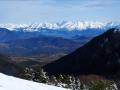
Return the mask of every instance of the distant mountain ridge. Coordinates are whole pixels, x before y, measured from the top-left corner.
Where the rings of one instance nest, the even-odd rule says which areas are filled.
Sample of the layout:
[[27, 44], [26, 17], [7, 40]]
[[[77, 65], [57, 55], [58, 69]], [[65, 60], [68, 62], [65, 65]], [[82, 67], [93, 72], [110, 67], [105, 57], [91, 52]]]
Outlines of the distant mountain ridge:
[[94, 22], [80, 21], [73, 22], [71, 21], [64, 21], [60, 23], [40, 23], [26, 24], [0, 24], [0, 28], [4, 28], [8, 29], [12, 31], [18, 31], [22, 29], [24, 31], [30, 32], [39, 31], [46, 29], [53, 30], [64, 30], [62, 29], [70, 31], [76, 30], [80, 30], [93, 29], [107, 29], [116, 27], [120, 26], [120, 22]]
[[[11, 39], [13, 39], [17, 38], [17, 37], [21, 39], [21, 36], [22, 37], [23, 37], [22, 39], [27, 38], [35, 37], [39, 37], [40, 35], [51, 36], [67, 38], [72, 39], [75, 37], [79, 38], [80, 37], [94, 37], [101, 34], [102, 33], [103, 33], [107, 30], [111, 28], [117, 27], [118, 29], [120, 26], [120, 22], [94, 22], [78, 21], [74, 22], [70, 21], [63, 21], [65, 22], [57, 23], [41, 23], [25, 24], [0, 24], [0, 33], [2, 36], [6, 35], [5, 38], [9, 36], [13, 37], [14, 35], [15, 37]], [[3, 33], [4, 31], [4, 35]], [[1, 40], [1, 36], [0, 38]], [[9, 37], [8, 39], [10, 39]]]

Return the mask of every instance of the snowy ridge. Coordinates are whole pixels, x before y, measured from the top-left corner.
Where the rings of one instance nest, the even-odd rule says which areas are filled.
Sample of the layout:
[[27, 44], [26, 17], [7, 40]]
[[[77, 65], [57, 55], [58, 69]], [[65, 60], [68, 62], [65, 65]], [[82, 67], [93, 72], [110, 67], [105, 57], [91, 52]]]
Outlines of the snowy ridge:
[[16, 28], [24, 28], [28, 26], [27, 24], [0, 24], [0, 28], [5, 28], [10, 30], [14, 30]]
[[96, 29], [106, 29], [114, 27], [120, 27], [120, 22], [103, 22], [105, 23], [101, 22], [89, 22], [79, 21], [75, 22], [69, 21], [65, 21], [61, 23], [40, 23], [26, 24], [0, 24], [0, 28], [6, 28], [10, 30], [15, 30], [21, 28], [25, 30], [23, 31], [38, 31], [42, 29], [53, 29], [51, 30], [65, 29], [69, 31], [76, 30], [80, 30], [91, 29], [89, 28], [93, 29], [91, 28]]
[[10, 76], [5, 75], [1, 73], [0, 74], [0, 90], [69, 90], [67, 89], [66, 89], [58, 87], [47, 85], [43, 84], [30, 81], [24, 80]]

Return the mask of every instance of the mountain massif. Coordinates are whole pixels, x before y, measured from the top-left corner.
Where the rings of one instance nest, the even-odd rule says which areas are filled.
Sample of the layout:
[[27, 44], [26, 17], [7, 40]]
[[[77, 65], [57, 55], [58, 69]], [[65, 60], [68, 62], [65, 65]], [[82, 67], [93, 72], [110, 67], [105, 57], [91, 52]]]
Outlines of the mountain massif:
[[112, 28], [104, 33], [94, 38], [86, 44], [83, 46], [77, 49], [77, 50], [70, 54], [61, 58], [60, 59], [48, 64], [43, 67], [45, 71], [46, 71], [51, 74], [66, 74], [81, 75], [92, 74], [105, 75], [114, 74], [119, 71], [120, 67], [120, 33], [119, 29]]

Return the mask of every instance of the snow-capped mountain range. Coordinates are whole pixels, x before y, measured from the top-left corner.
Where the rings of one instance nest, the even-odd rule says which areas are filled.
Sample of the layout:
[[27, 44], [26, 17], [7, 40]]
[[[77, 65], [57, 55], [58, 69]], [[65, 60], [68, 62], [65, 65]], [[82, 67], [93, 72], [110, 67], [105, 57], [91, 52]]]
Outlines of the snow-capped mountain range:
[[57, 30], [64, 29], [69, 31], [78, 30], [93, 29], [107, 29], [115, 27], [120, 27], [120, 22], [93, 22], [79, 21], [75, 22], [69, 21], [64, 21], [60, 23], [40, 23], [26, 24], [0, 24], [0, 28], [6, 28], [10, 30], [16, 30], [16, 31], [21, 28], [23, 31], [32, 31], [30, 32], [36, 31], [40, 31], [42, 29], [46, 29]]

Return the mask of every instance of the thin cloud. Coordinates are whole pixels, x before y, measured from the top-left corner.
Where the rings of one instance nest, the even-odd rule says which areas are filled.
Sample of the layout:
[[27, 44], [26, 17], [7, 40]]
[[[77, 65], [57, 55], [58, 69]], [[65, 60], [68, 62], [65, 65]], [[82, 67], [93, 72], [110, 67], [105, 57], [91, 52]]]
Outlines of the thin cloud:
[[106, 0], [107, 1], [102, 0], [100, 0], [96, 1], [98, 0], [89, 2], [83, 6], [90, 8], [100, 8], [111, 7], [111, 6], [113, 7], [118, 6], [119, 3], [120, 5], [120, 1], [115, 0], [117, 1], [112, 0], [108, 0], [110, 1]]
[[117, 6], [119, 6], [120, 2], [119, 0], [43, 0], [45, 1], [41, 0], [40, 0], [43, 4], [44, 5], [49, 5], [55, 7], [53, 6], [58, 7], [74, 7], [89, 8], [102, 8], [109, 7], [114, 6], [112, 7]]
[[16, 1], [29, 2], [29, 1], [32, 2], [30, 1], [35, 2], [37, 1], [36, 5], [50, 6], [55, 7], [65, 7], [69, 8], [72, 7], [70, 8], [74, 7], [87, 8], [102, 8], [109, 7], [114, 6], [112, 7], [119, 6], [120, 2], [119, 0], [0, 0], [1, 1], [10, 1], [8, 2], [12, 1]]

